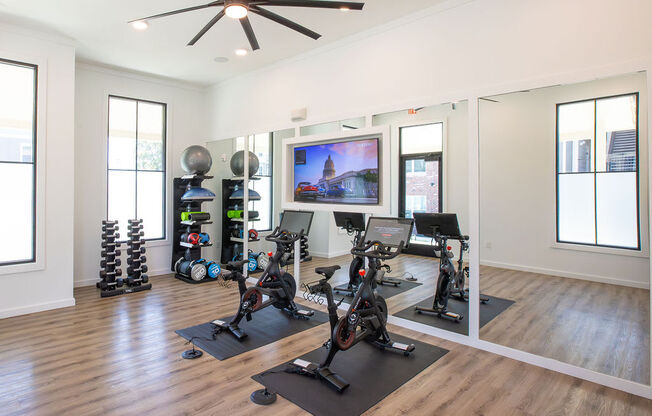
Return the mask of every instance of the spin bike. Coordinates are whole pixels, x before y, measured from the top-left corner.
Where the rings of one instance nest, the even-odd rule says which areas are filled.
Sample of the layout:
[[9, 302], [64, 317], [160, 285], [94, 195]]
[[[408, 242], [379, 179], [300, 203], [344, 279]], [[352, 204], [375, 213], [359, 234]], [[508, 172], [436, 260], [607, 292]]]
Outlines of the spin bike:
[[[438, 279], [432, 308], [415, 307], [416, 313], [430, 313], [452, 319], [457, 322], [463, 319], [463, 315], [448, 310], [448, 300], [453, 297], [460, 301], [467, 302], [469, 298], [469, 293], [465, 287], [469, 274], [469, 267], [463, 265], [463, 254], [469, 250], [469, 236], [460, 233], [456, 214], [431, 214], [415, 213], [414, 215], [417, 226], [417, 233], [432, 237], [435, 241], [434, 250], [439, 253], [440, 261]], [[455, 256], [448, 244], [448, 240], [456, 240], [460, 242], [460, 251], [456, 268], [451, 259]], [[484, 304], [490, 301], [488, 297], [480, 296], [480, 301]]]
[[270, 262], [254, 286], [247, 288], [245, 284], [246, 277], [236, 269], [239, 265], [240, 269], [248, 261], [231, 262], [232, 273], [225, 279], [237, 281], [241, 298], [237, 314], [228, 323], [217, 319], [211, 323], [216, 326], [215, 333], [219, 333], [226, 330], [242, 342], [248, 335], [238, 326], [244, 317], [249, 322], [252, 318], [252, 314], [270, 306], [280, 309], [287, 313], [291, 318], [306, 319], [314, 315], [313, 311], [299, 310], [294, 301], [297, 289], [294, 277], [281, 269], [292, 251], [293, 244], [304, 236], [303, 230], [297, 233], [288, 231], [277, 227], [270, 235], [266, 236], [265, 240], [276, 243], [276, 253], [270, 253]]
[[[344, 229], [348, 235], [353, 237], [351, 242], [354, 248], [360, 246], [362, 242], [362, 234], [365, 229], [364, 214], [351, 212], [333, 212], [337, 227]], [[361, 278], [359, 272], [365, 268], [365, 260], [363, 256], [354, 256], [349, 267], [349, 282], [345, 285], [337, 286], [333, 288], [334, 292], [342, 294], [348, 297], [354, 297], [361, 283]], [[396, 287], [401, 284], [401, 280], [389, 277], [385, 277], [385, 273], [379, 273], [375, 281], [375, 285], [392, 285]], [[391, 269], [389, 265], [383, 264], [381, 266], [386, 273], [390, 273]]]
[[[337, 311], [338, 305], [334, 300], [331, 285], [327, 282], [341, 266], [322, 267], [316, 268], [315, 272], [324, 276], [317, 284], [307, 286], [310, 294], [325, 294], [327, 301], [327, 306], [331, 331], [331, 339], [324, 345], [329, 349], [326, 359], [320, 364], [308, 362], [304, 360], [298, 359], [290, 363], [288, 371], [310, 376], [324, 380], [339, 393], [343, 392], [349, 385], [344, 379], [329, 369], [337, 351], [345, 351], [364, 340], [383, 350], [388, 349], [399, 352], [407, 356], [415, 350], [415, 346], [394, 342], [390, 338], [386, 325], [388, 312], [386, 303], [383, 297], [377, 294], [373, 288], [377, 273], [382, 261], [393, 259], [400, 253], [404, 246], [406, 237], [403, 237], [397, 246], [389, 245], [377, 240], [359, 244], [350, 251], [353, 255], [369, 259], [369, 272], [363, 269], [359, 271], [361, 283], [348, 310], [344, 316], [339, 317]], [[405, 235], [410, 236], [413, 221], [408, 219], [409, 225], [409, 231]], [[373, 227], [374, 217], [371, 217], [368, 228]], [[406, 221], [398, 219], [379, 219], [383, 220]]]

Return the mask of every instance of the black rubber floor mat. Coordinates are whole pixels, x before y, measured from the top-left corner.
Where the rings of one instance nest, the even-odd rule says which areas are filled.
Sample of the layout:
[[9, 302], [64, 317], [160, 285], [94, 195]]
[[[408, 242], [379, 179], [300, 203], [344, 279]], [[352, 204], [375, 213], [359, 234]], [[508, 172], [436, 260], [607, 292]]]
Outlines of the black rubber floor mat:
[[[323, 381], [306, 376], [284, 372], [287, 363], [278, 366], [252, 377], [256, 381], [314, 415], [323, 416], [347, 416], [360, 415], [373, 406], [445, 355], [448, 351], [439, 347], [394, 334], [390, 334], [393, 341], [409, 344], [415, 344], [416, 350], [409, 356], [387, 350], [383, 351], [368, 343], [363, 341], [346, 351], [338, 352], [330, 368], [347, 381], [350, 385], [343, 393], [339, 393]], [[327, 356], [327, 349], [322, 347], [297, 358], [313, 362], [319, 362]]]
[[[302, 305], [299, 309], [314, 311], [314, 315], [307, 320], [291, 318], [284, 312], [273, 307], [269, 307], [252, 315], [253, 319], [248, 322], [244, 318], [239, 325], [248, 335], [243, 341], [238, 341], [231, 333], [224, 331], [214, 336], [214, 324], [206, 323], [188, 328], [174, 331], [179, 335], [188, 340], [192, 339], [196, 346], [218, 359], [223, 360], [277, 341], [284, 338], [328, 322], [328, 314]], [[230, 321], [231, 316], [219, 319], [226, 322]]]
[[[433, 296], [398, 312], [391, 315], [398, 317], [465, 335], [468, 335], [468, 320], [469, 306], [468, 302], [464, 302], [453, 298], [449, 298], [448, 310], [455, 313], [462, 314], [464, 318], [459, 323], [447, 318], [443, 318], [431, 313], [417, 313], [414, 308], [417, 306], [428, 308], [432, 308], [434, 297]], [[515, 303], [514, 301], [495, 297], [487, 296], [490, 300], [484, 304], [480, 303], [480, 327], [482, 327], [508, 308]]]

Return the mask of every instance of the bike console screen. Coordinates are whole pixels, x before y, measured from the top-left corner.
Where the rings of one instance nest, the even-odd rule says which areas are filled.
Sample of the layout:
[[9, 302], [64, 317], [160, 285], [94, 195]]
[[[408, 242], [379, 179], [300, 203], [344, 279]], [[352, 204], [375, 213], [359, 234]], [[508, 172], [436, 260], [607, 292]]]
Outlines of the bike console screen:
[[387, 246], [398, 247], [402, 241], [406, 247], [408, 245], [413, 226], [413, 219], [399, 218], [370, 217], [366, 229], [364, 240], [366, 242], [378, 241]]
[[309, 211], [295, 211], [287, 210], [283, 211], [280, 226], [280, 230], [291, 232], [297, 234], [303, 230], [304, 235], [308, 235], [309, 233], [314, 213]]

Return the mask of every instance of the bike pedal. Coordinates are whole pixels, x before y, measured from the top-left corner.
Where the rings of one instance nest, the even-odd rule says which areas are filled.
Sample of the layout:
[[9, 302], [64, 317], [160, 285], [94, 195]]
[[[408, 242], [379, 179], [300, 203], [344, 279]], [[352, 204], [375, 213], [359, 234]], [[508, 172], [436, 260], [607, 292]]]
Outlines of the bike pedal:
[[307, 316], [312, 316], [314, 315], [314, 311], [298, 310], [296, 312], [297, 315], [304, 316], [309, 317]]

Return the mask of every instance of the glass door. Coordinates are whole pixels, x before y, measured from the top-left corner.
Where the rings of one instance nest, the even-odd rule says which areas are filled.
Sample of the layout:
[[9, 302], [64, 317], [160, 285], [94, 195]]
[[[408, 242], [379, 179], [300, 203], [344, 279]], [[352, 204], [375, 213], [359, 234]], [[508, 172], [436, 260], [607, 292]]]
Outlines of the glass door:
[[[399, 165], [400, 172], [399, 195], [399, 217], [412, 218], [415, 212], [437, 213], [442, 211], [442, 163], [443, 123], [434, 123], [424, 125], [404, 127], [400, 129], [401, 153]], [[418, 235], [414, 229], [409, 248], [404, 251], [407, 253], [428, 256], [435, 256], [430, 237]]]

